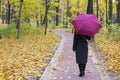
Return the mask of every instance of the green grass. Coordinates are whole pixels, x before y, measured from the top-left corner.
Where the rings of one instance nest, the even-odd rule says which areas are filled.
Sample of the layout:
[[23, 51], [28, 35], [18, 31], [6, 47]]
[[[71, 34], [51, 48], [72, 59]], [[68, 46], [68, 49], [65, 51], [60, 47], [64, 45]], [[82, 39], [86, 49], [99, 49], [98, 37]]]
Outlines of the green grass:
[[[42, 34], [44, 34], [45, 28], [44, 27], [46, 26], [42, 26], [36, 27], [38, 26], [31, 25], [27, 23], [21, 23], [20, 26], [20, 37], [23, 37], [28, 35], [29, 34], [39, 34], [37, 35]], [[16, 29], [16, 24], [10, 24], [9, 27], [5, 25], [4, 27], [3, 25], [1, 29], [0, 27], [0, 34], [2, 37], [3, 38], [11, 38], [15, 37], [15, 39], [18, 33], [18, 29]], [[56, 26], [55, 22], [52, 22], [48, 24], [48, 31], [52, 29], [71, 29], [73, 27], [70, 22], [69, 24], [68, 22], [67, 28], [64, 28], [67, 26], [62, 24], [64, 23], [60, 23], [58, 24], [60, 25]]]
[[109, 38], [107, 39], [111, 38], [118, 41], [120, 40], [120, 26], [117, 24], [111, 24], [107, 26], [107, 29], [105, 24], [103, 24], [103, 26], [99, 33], [95, 36], [98, 38]]
[[108, 26], [108, 33], [109, 37], [114, 37], [112, 38], [120, 39], [120, 25], [116, 24], [112, 24]]
[[[43, 34], [44, 30], [43, 31], [44, 27], [40, 26], [41, 27], [31, 26], [29, 24], [25, 23], [23, 24], [21, 24], [20, 27], [20, 37], [23, 37], [29, 34]], [[10, 24], [9, 27], [2, 28], [0, 29], [0, 33], [2, 37], [3, 38], [7, 38], [16, 37], [17, 35], [18, 29], [16, 29], [16, 25], [14, 24]]]
[[[99, 35], [99, 37], [113, 38], [117, 40], [120, 40], [120, 35], [119, 37], [120, 31], [120, 26], [117, 24], [112, 24], [107, 26], [107, 29], [105, 24], [103, 24], [103, 26], [99, 33], [96, 35]], [[20, 37], [23, 37], [29, 34], [39, 34], [37, 35], [41, 34], [44, 34], [44, 26], [40, 26], [38, 27], [29, 25], [31, 24], [24, 23], [20, 25]], [[10, 24], [9, 27], [5, 26], [5, 28], [3, 25], [3, 28], [0, 28], [0, 35], [3, 37], [11, 38], [12, 37], [16, 37], [17, 35], [17, 31], [19, 30], [16, 29], [16, 25], [14, 24]], [[48, 24], [48, 30], [54, 29], [66, 29], [65, 26], [66, 28], [66, 25], [63, 25], [63, 23], [60, 23], [58, 27], [57, 25], [56, 27], [55, 22], [52, 22]], [[69, 21], [68, 26], [67, 24], [67, 29], [70, 29], [74, 27], [73, 26]]]

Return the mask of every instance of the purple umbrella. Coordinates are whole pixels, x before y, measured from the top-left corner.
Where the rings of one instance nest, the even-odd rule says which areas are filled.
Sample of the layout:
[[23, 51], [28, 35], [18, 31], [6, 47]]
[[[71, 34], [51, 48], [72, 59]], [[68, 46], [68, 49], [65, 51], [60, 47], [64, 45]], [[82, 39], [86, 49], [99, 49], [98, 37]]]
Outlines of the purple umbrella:
[[72, 21], [72, 25], [73, 24], [77, 34], [87, 35], [90, 36], [94, 36], [100, 29], [102, 27], [101, 24], [96, 15], [92, 14], [82, 14], [84, 13], [80, 14]]

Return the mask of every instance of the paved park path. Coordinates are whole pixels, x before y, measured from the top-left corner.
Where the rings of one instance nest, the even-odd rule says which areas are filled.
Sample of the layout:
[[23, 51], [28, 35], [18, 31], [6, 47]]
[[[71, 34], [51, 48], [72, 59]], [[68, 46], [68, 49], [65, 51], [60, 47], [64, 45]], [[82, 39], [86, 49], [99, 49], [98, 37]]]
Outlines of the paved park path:
[[68, 32], [65, 31], [67, 30], [53, 30], [53, 32], [61, 36], [62, 38], [62, 39], [54, 56], [50, 63], [51, 64], [47, 67], [40, 80], [111, 80], [110, 78], [104, 70], [103, 66], [98, 65], [99, 63], [97, 59], [95, 57], [94, 52], [90, 46], [89, 44], [89, 56], [87, 65], [86, 69], [86, 73], [84, 77], [79, 77], [78, 74], [79, 76], [79, 72], [78, 65], [76, 63], [75, 54], [72, 50], [73, 38], [73, 34]]

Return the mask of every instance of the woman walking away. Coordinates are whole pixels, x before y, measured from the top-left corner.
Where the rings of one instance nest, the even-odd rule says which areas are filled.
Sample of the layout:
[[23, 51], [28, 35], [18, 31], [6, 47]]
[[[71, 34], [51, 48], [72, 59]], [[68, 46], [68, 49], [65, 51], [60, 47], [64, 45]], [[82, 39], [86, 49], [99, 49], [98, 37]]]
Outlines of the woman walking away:
[[76, 61], [79, 67], [80, 72], [79, 76], [81, 77], [85, 75], [85, 70], [88, 56], [88, 44], [87, 40], [90, 40], [90, 36], [77, 34], [76, 33], [74, 30], [74, 34], [73, 45], [73, 50], [75, 51], [76, 55]]

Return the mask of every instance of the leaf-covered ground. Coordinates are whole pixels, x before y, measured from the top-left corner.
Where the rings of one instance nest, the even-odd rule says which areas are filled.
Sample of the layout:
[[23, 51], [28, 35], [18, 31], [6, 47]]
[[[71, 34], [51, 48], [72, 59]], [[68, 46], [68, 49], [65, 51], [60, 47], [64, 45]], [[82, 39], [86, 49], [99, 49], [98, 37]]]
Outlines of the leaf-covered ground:
[[102, 54], [105, 60], [104, 61], [105, 65], [107, 65], [108, 70], [111, 72], [117, 73], [118, 74], [117, 78], [118, 76], [120, 79], [120, 41], [119, 40], [112, 37], [108, 37], [105, 31], [103, 30], [105, 29], [102, 29], [99, 34], [96, 35], [95, 39], [96, 45], [97, 43], [98, 49], [99, 47], [102, 52]]
[[56, 47], [60, 40], [60, 37], [52, 33], [48, 33], [45, 37], [45, 35], [35, 35], [33, 34], [25, 37], [18, 40], [18, 39], [9, 38], [9, 39], [4, 38], [0, 40], [0, 80], [22, 80], [29, 79], [35, 77], [40, 77], [48, 63], [51, 58], [52, 57]]
[[115, 38], [106, 36], [105, 37], [106, 33], [103, 28], [100, 33], [96, 35], [95, 40], [95, 41], [100, 49], [102, 50], [102, 52], [104, 55], [106, 59], [106, 64], [108, 65], [109, 69], [109, 70], [113, 71], [120, 72], [120, 51], [119, 53], [120, 49], [120, 42], [117, 38], [117, 41]]
[[97, 39], [96, 41], [99, 47], [102, 51], [107, 61], [106, 65], [107, 64], [109, 68], [109, 70], [114, 71], [120, 72], [120, 51], [119, 53], [120, 49], [120, 42], [112, 41], [114, 40], [101, 39]]

